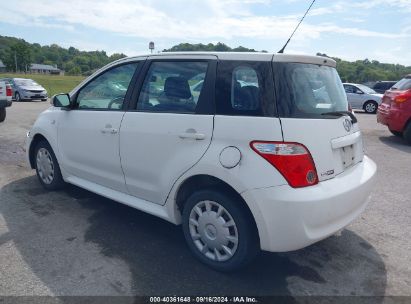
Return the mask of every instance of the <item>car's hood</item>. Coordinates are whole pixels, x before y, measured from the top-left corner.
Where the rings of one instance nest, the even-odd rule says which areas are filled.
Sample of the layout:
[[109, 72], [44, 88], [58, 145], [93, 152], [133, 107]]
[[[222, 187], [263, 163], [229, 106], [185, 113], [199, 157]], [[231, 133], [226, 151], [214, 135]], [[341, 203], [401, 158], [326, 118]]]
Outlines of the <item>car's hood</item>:
[[46, 89], [41, 86], [21, 86], [20, 88], [24, 90], [44, 90]]

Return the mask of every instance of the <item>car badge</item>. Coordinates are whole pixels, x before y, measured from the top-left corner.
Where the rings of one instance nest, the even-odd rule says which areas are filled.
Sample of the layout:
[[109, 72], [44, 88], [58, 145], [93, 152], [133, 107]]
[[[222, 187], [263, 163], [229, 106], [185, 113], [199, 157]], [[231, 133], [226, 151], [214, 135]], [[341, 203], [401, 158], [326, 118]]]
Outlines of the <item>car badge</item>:
[[346, 131], [349, 132], [350, 132], [350, 131], [352, 127], [352, 123], [349, 119], [345, 119], [343, 123], [343, 125]]

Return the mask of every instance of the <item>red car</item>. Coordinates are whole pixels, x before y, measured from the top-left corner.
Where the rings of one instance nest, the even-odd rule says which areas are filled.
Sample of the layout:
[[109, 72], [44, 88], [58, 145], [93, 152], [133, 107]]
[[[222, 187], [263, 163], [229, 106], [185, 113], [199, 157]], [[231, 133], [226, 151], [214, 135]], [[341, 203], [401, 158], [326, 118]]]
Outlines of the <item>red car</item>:
[[397, 136], [402, 136], [411, 145], [411, 73], [395, 84], [390, 90], [386, 91], [382, 99], [382, 103], [378, 108], [377, 121], [382, 124], [386, 125], [393, 134]]

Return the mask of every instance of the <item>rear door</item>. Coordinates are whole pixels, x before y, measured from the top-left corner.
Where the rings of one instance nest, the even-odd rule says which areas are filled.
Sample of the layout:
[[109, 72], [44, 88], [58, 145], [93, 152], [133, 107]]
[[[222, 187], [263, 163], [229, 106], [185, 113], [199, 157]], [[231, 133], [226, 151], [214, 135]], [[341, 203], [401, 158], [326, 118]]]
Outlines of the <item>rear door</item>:
[[134, 103], [123, 119], [120, 132], [120, 156], [128, 190], [131, 195], [158, 204], [164, 204], [174, 182], [184, 173], [199, 161], [206, 151], [211, 141], [213, 130], [214, 81], [216, 64], [216, 56], [174, 56], [158, 58], [154, 56], [145, 63], [145, 77], [141, 80], [140, 89], [135, 92], [133, 96]]
[[351, 106], [356, 109], [362, 109], [364, 101], [363, 94], [356, 86], [344, 84], [344, 88], [347, 96], [348, 101]]
[[318, 176], [320, 181], [332, 178], [363, 160], [363, 151], [361, 134], [357, 123], [353, 123], [349, 116], [339, 116], [326, 113], [338, 111], [347, 111], [348, 107], [344, 89], [340, 79], [332, 63], [324, 64], [323, 59], [312, 58], [312, 63], [282, 62], [283, 58], [274, 57], [274, 71], [277, 95], [278, 109], [282, 127], [284, 142], [297, 142], [306, 146], [311, 153], [316, 167]]

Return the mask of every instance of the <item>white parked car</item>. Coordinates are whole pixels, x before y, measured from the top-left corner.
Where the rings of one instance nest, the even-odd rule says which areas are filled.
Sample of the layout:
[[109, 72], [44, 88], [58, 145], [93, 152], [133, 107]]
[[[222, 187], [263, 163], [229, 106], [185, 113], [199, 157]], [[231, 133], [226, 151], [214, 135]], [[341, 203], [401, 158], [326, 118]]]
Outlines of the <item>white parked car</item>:
[[364, 85], [359, 84], [347, 83], [343, 83], [344, 87], [347, 97], [349, 103], [353, 109], [361, 109], [368, 113], [376, 113], [379, 105], [381, 104], [383, 95], [378, 93], [372, 89]]
[[[40, 183], [48, 190], [60, 189], [65, 183], [70, 183], [182, 226], [188, 246], [199, 260], [217, 270], [230, 271], [245, 265], [261, 250], [276, 252], [300, 249], [334, 234], [354, 220], [366, 207], [374, 181], [377, 165], [363, 153], [362, 138], [355, 116], [349, 112], [344, 90], [332, 59], [320, 57], [277, 54], [217, 53], [166, 53], [122, 59], [102, 68], [83, 82], [69, 94], [60, 94], [53, 98], [53, 106], [41, 114], [28, 134], [27, 144], [28, 160], [32, 168], [36, 169]], [[201, 88], [194, 99], [191, 84], [203, 81]], [[251, 85], [241, 85], [244, 78]]]

